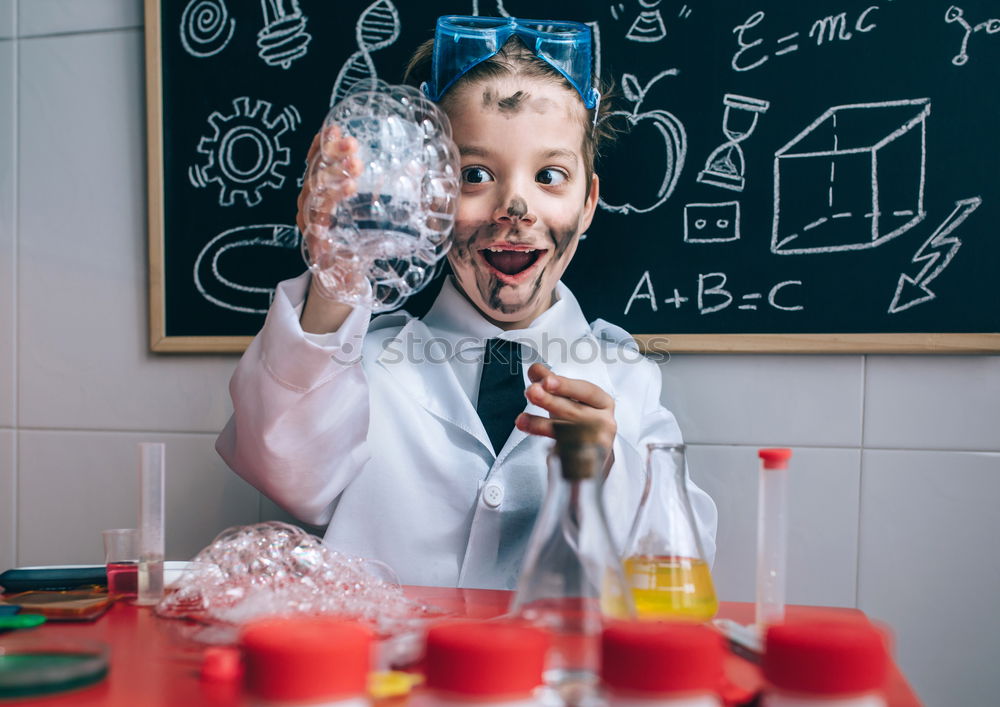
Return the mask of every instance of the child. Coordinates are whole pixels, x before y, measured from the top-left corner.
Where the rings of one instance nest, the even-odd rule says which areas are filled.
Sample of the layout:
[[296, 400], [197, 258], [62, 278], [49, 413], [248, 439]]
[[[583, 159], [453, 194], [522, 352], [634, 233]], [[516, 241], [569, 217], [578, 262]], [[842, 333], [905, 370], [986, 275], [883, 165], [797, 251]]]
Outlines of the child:
[[[400, 311], [372, 318], [368, 309], [325, 300], [307, 274], [279, 285], [265, 324], [239, 363], [230, 386], [235, 413], [218, 439], [217, 450], [236, 472], [299, 518], [314, 524], [329, 523], [325, 541], [339, 551], [387, 562], [405, 584], [513, 589], [547, 481], [545, 462], [553, 418], [598, 424], [609, 455], [603, 492], [612, 534], [623, 545], [642, 489], [646, 443], [681, 441], [676, 420], [659, 402], [661, 377], [657, 366], [639, 355], [628, 333], [601, 320], [588, 324], [571, 292], [560, 280], [595, 212], [600, 181], [594, 171], [600, 98], [592, 83], [589, 28], [582, 24], [471, 17], [442, 17], [432, 46], [424, 45], [411, 63], [411, 73], [423, 71], [433, 49], [429, 79], [421, 88], [447, 112], [461, 156], [461, 193], [448, 260], [452, 270], [429, 312], [420, 320]], [[321, 149], [325, 168], [310, 174], [299, 200], [299, 228], [306, 234], [336, 200], [352, 192], [360, 168], [352, 139], [333, 134], [316, 137], [310, 155]], [[716, 510], [710, 497], [691, 483], [689, 492], [708, 562], [714, 558]], [[514, 398], [506, 392], [495, 362], [505, 360], [514, 376]], [[325, 207], [314, 211], [306, 206], [326, 198]], [[521, 359], [536, 361], [522, 371]]]

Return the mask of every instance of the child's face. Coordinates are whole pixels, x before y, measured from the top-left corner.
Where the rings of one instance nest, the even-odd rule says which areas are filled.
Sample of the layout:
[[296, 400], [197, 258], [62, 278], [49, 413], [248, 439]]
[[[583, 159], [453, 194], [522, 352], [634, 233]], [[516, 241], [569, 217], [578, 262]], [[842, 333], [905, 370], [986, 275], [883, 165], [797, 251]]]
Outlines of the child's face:
[[541, 79], [507, 78], [467, 84], [456, 88], [446, 102], [454, 137], [461, 155], [462, 186], [449, 261], [462, 291], [485, 316], [503, 329], [523, 328], [552, 304], [552, 292], [576, 251], [579, 234], [589, 226], [598, 200], [598, 180], [595, 174], [588, 180], [582, 155], [585, 109], [576, 93]]

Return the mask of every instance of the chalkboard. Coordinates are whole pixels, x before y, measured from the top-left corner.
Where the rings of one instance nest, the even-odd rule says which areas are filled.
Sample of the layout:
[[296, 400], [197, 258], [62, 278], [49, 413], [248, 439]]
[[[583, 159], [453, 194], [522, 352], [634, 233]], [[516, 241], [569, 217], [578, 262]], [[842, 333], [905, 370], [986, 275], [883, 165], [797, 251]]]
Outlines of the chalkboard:
[[[239, 351], [260, 328], [276, 283], [303, 271], [294, 214], [305, 152], [333, 100], [367, 75], [398, 83], [413, 48], [432, 36], [435, 16], [450, 13], [574, 19], [592, 24], [598, 42], [597, 69], [617, 85], [612, 123], [623, 132], [597, 163], [603, 186], [600, 208], [565, 278], [590, 318], [602, 317], [625, 327], [649, 348], [670, 351], [999, 351], [1000, 188], [1000, 8], [994, 0], [848, 0], [793, 3], [782, 0], [678, 0], [582, 1], [474, 0], [420, 3], [397, 0], [146, 0], [149, 125], [151, 347], [157, 351]], [[425, 307], [431, 291], [410, 308]]]

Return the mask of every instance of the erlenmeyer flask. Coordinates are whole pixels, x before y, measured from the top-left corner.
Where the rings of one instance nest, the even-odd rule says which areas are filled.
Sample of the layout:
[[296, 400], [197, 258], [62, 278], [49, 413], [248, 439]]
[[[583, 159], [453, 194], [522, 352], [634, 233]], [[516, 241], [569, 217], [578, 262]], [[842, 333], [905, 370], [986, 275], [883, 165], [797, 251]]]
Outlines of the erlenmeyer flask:
[[596, 687], [599, 664], [599, 644], [604, 618], [635, 618], [634, 609], [623, 571], [621, 559], [612, 540], [600, 498], [601, 472], [607, 451], [596, 443], [595, 428], [586, 425], [555, 422], [555, 445], [548, 456], [549, 472], [548, 490], [528, 544], [524, 564], [509, 613], [551, 631], [553, 639], [546, 666], [545, 683], [571, 702]]
[[708, 620], [717, 613], [718, 606], [709, 566], [704, 555], [687, 491], [686, 477], [685, 448], [683, 444], [648, 444], [647, 469], [645, 485], [637, 513], [623, 554], [626, 575], [639, 618]]

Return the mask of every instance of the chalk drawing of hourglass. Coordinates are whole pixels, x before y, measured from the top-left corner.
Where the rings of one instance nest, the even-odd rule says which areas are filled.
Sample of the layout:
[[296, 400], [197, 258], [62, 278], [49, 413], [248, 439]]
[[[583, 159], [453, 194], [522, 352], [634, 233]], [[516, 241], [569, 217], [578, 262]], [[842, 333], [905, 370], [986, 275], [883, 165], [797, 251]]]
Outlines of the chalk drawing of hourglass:
[[740, 143], [747, 139], [755, 129], [759, 115], [767, 111], [770, 105], [769, 101], [735, 94], [725, 94], [723, 101], [725, 108], [722, 124], [722, 130], [727, 140], [713, 151], [706, 160], [705, 167], [698, 175], [697, 181], [735, 191], [742, 191], [745, 186], [745, 164], [744, 155]]

